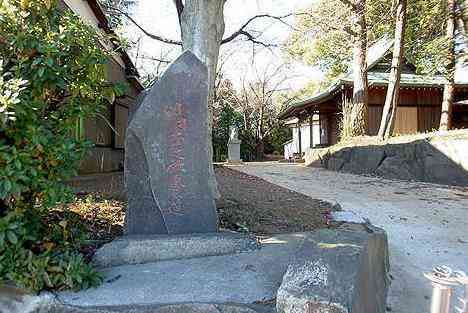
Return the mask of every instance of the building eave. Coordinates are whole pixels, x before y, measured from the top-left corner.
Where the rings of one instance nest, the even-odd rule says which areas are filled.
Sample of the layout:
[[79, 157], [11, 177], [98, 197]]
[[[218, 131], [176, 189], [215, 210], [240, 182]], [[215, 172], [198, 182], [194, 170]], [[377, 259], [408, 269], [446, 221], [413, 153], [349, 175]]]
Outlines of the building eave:
[[[144, 90], [143, 86], [139, 80], [140, 75], [139, 75], [138, 71], [125, 50], [121, 48], [117, 43], [111, 42], [116, 49], [125, 65], [125, 71], [126, 79], [140, 91]], [[112, 36], [116, 36], [115, 32], [111, 27], [102, 7], [100, 5], [97, 0], [83, 0], [87, 2], [93, 13], [99, 21], [98, 27], [102, 29], [105, 33]]]
[[[345, 78], [339, 80], [328, 89], [309, 98], [292, 104], [280, 114], [278, 118], [284, 120], [297, 116], [294, 114], [305, 110], [309, 107], [317, 106], [333, 98], [336, 92], [344, 86], [353, 87], [353, 81]], [[417, 89], [421, 88], [436, 89], [443, 89], [445, 83], [438, 76], [436, 80], [431, 82], [427, 81], [416, 82], [409, 82], [402, 80], [400, 83], [400, 89]], [[388, 81], [369, 79], [369, 88], [380, 87], [386, 88], [388, 85]], [[468, 88], [468, 84], [463, 82], [459, 83], [455, 82], [455, 88]]]
[[281, 113], [278, 118], [283, 120], [294, 116], [292, 113], [297, 110], [303, 110], [307, 106], [320, 104], [331, 99], [335, 96], [334, 93], [347, 83], [341, 80], [337, 80], [336, 82], [324, 91], [316, 94], [314, 96], [292, 104]]

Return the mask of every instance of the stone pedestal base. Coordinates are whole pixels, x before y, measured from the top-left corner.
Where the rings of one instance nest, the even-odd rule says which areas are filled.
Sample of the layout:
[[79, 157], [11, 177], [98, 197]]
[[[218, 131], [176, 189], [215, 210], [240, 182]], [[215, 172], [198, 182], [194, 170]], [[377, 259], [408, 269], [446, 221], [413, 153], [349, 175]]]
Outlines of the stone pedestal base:
[[241, 141], [233, 141], [235, 140], [228, 142], [228, 158], [227, 162], [230, 163], [239, 164], [237, 163], [242, 163], [242, 161], [240, 157], [240, 147]]
[[121, 237], [105, 245], [98, 250], [94, 256], [93, 263], [99, 267], [107, 267], [131, 264], [138, 264], [169, 260], [185, 259], [190, 258], [231, 254], [259, 249], [259, 245], [255, 237], [250, 235], [230, 232], [221, 232], [219, 233], [172, 235], [130, 236]]
[[[43, 293], [39, 296], [4, 297], [0, 291], [0, 312], [19, 313], [31, 312], [44, 313], [192, 313], [310, 313], [339, 312], [354, 313], [361, 312], [384, 313], [388, 266], [386, 237], [383, 231], [367, 225], [345, 223], [339, 229], [324, 229], [316, 232], [288, 234], [261, 238], [260, 249], [254, 241], [254, 249], [249, 249], [252, 242], [243, 234], [215, 234], [210, 239], [204, 235], [134, 240], [125, 238], [110, 244], [98, 252], [97, 259], [102, 259], [102, 250], [115, 257], [121, 254], [127, 262], [137, 254], [141, 257], [152, 256], [166, 259], [151, 263], [114, 266], [101, 269], [105, 281], [99, 287], [75, 292], [60, 292], [55, 295]], [[113, 258], [108, 264], [117, 264]]]
[[226, 164], [229, 165], [238, 165], [243, 164], [243, 160], [228, 160], [230, 159], [226, 160]]

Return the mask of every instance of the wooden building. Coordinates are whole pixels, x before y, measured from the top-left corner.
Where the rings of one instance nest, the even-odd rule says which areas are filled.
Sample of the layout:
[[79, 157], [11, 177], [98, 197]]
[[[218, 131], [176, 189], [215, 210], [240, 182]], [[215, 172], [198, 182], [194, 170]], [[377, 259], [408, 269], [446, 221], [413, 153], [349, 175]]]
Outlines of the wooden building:
[[[339, 141], [339, 122], [342, 115], [341, 106], [344, 100], [351, 101], [353, 92], [353, 73], [347, 73], [326, 90], [309, 98], [293, 103], [279, 115], [293, 130], [293, 139], [285, 144], [285, 158], [289, 158], [295, 153], [302, 154], [309, 148], [333, 145]], [[403, 65], [400, 86], [400, 98], [396, 113], [394, 134], [408, 134], [426, 132], [438, 129], [440, 120], [442, 99], [445, 78], [440, 75], [426, 76], [416, 74], [416, 67], [406, 60]], [[393, 40], [383, 39], [370, 48], [368, 53], [369, 119], [367, 134], [376, 135], [379, 129], [391, 66]], [[453, 128], [468, 128], [468, 69], [458, 64], [455, 79], [456, 83], [455, 102], [453, 113]]]
[[[127, 86], [125, 94], [117, 99], [103, 112], [97, 118], [93, 119], [82, 120], [77, 122], [77, 134], [90, 140], [94, 143], [91, 153], [82, 162], [80, 168], [80, 174], [99, 173], [117, 171], [123, 169], [124, 154], [124, 141], [129, 111], [136, 101], [137, 97], [143, 88], [138, 79], [139, 77], [137, 70], [126, 52], [122, 50], [108, 59], [106, 66], [107, 72], [107, 78], [114, 83], [122, 83]], [[69, 9], [89, 24], [96, 28], [97, 30], [107, 34], [114, 34], [103, 11], [96, 0], [61, 0], [60, 5], [65, 9]], [[103, 47], [112, 45], [112, 42], [99, 42]]]

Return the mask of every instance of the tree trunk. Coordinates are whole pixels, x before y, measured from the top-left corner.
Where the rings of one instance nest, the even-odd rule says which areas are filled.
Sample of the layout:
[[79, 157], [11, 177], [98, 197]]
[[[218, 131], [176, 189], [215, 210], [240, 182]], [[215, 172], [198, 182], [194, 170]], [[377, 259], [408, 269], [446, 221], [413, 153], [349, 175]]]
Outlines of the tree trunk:
[[399, 92], [401, 73], [402, 63], [404, 52], [404, 47], [406, 20], [406, 14], [407, 0], [399, 0], [397, 4], [395, 34], [393, 56], [389, 81], [384, 107], [383, 109], [381, 122], [378, 135], [382, 139], [387, 139], [392, 135], [394, 126], [395, 114], [399, 99]]
[[356, 34], [354, 43], [353, 60], [354, 87], [353, 90], [353, 105], [354, 109], [353, 118], [354, 129], [355, 135], [363, 135], [367, 133], [368, 127], [368, 89], [367, 66], [367, 29], [365, 12], [366, 10], [366, 0], [356, 0], [353, 12], [356, 28]]
[[256, 155], [256, 161], [262, 161], [264, 157], [264, 143], [263, 138], [259, 138], [257, 141], [255, 149]]
[[454, 83], [455, 61], [455, 43], [454, 39], [455, 31], [455, 16], [456, 0], [447, 0], [448, 8], [448, 14], [446, 31], [447, 31], [446, 37], [448, 45], [447, 57], [446, 78], [446, 82], [444, 86], [442, 109], [439, 130], [448, 130], [451, 128], [452, 110], [454, 95], [455, 88]]
[[[212, 137], [212, 103], [215, 80], [220, 47], [225, 28], [223, 11], [224, 9], [225, 0], [186, 0], [184, 7], [180, 15], [180, 24], [183, 50], [191, 50], [208, 68], [209, 89], [208, 110], [209, 114], [206, 122], [206, 126], [208, 130], [208, 141], [209, 151], [207, 151], [209, 160], [211, 161], [213, 156]], [[215, 198], [219, 198], [220, 196], [216, 183], [216, 179], [212, 163], [210, 161], [209, 173], [211, 190]]]
[[465, 1], [460, 4], [460, 9], [461, 13], [460, 18], [463, 25], [463, 33], [466, 37], [466, 30], [468, 27], [468, 5]]

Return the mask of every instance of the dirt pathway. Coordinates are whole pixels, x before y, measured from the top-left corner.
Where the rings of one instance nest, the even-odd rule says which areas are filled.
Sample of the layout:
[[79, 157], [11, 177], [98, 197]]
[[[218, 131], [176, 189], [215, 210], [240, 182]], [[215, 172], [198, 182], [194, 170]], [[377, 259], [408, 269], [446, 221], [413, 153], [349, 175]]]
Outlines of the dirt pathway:
[[431, 184], [396, 181], [328, 171], [322, 169], [308, 168], [299, 165], [279, 163], [248, 163], [233, 169], [260, 177], [270, 182], [304, 194], [316, 199], [338, 202], [344, 210], [350, 210], [361, 216], [369, 218], [372, 223], [385, 229], [388, 234], [393, 279], [388, 300], [388, 305], [392, 312], [411, 313], [429, 312], [431, 290], [429, 282], [423, 277], [422, 273], [431, 269], [434, 265], [445, 264], [457, 269], [468, 271], [468, 189], [450, 187]]

